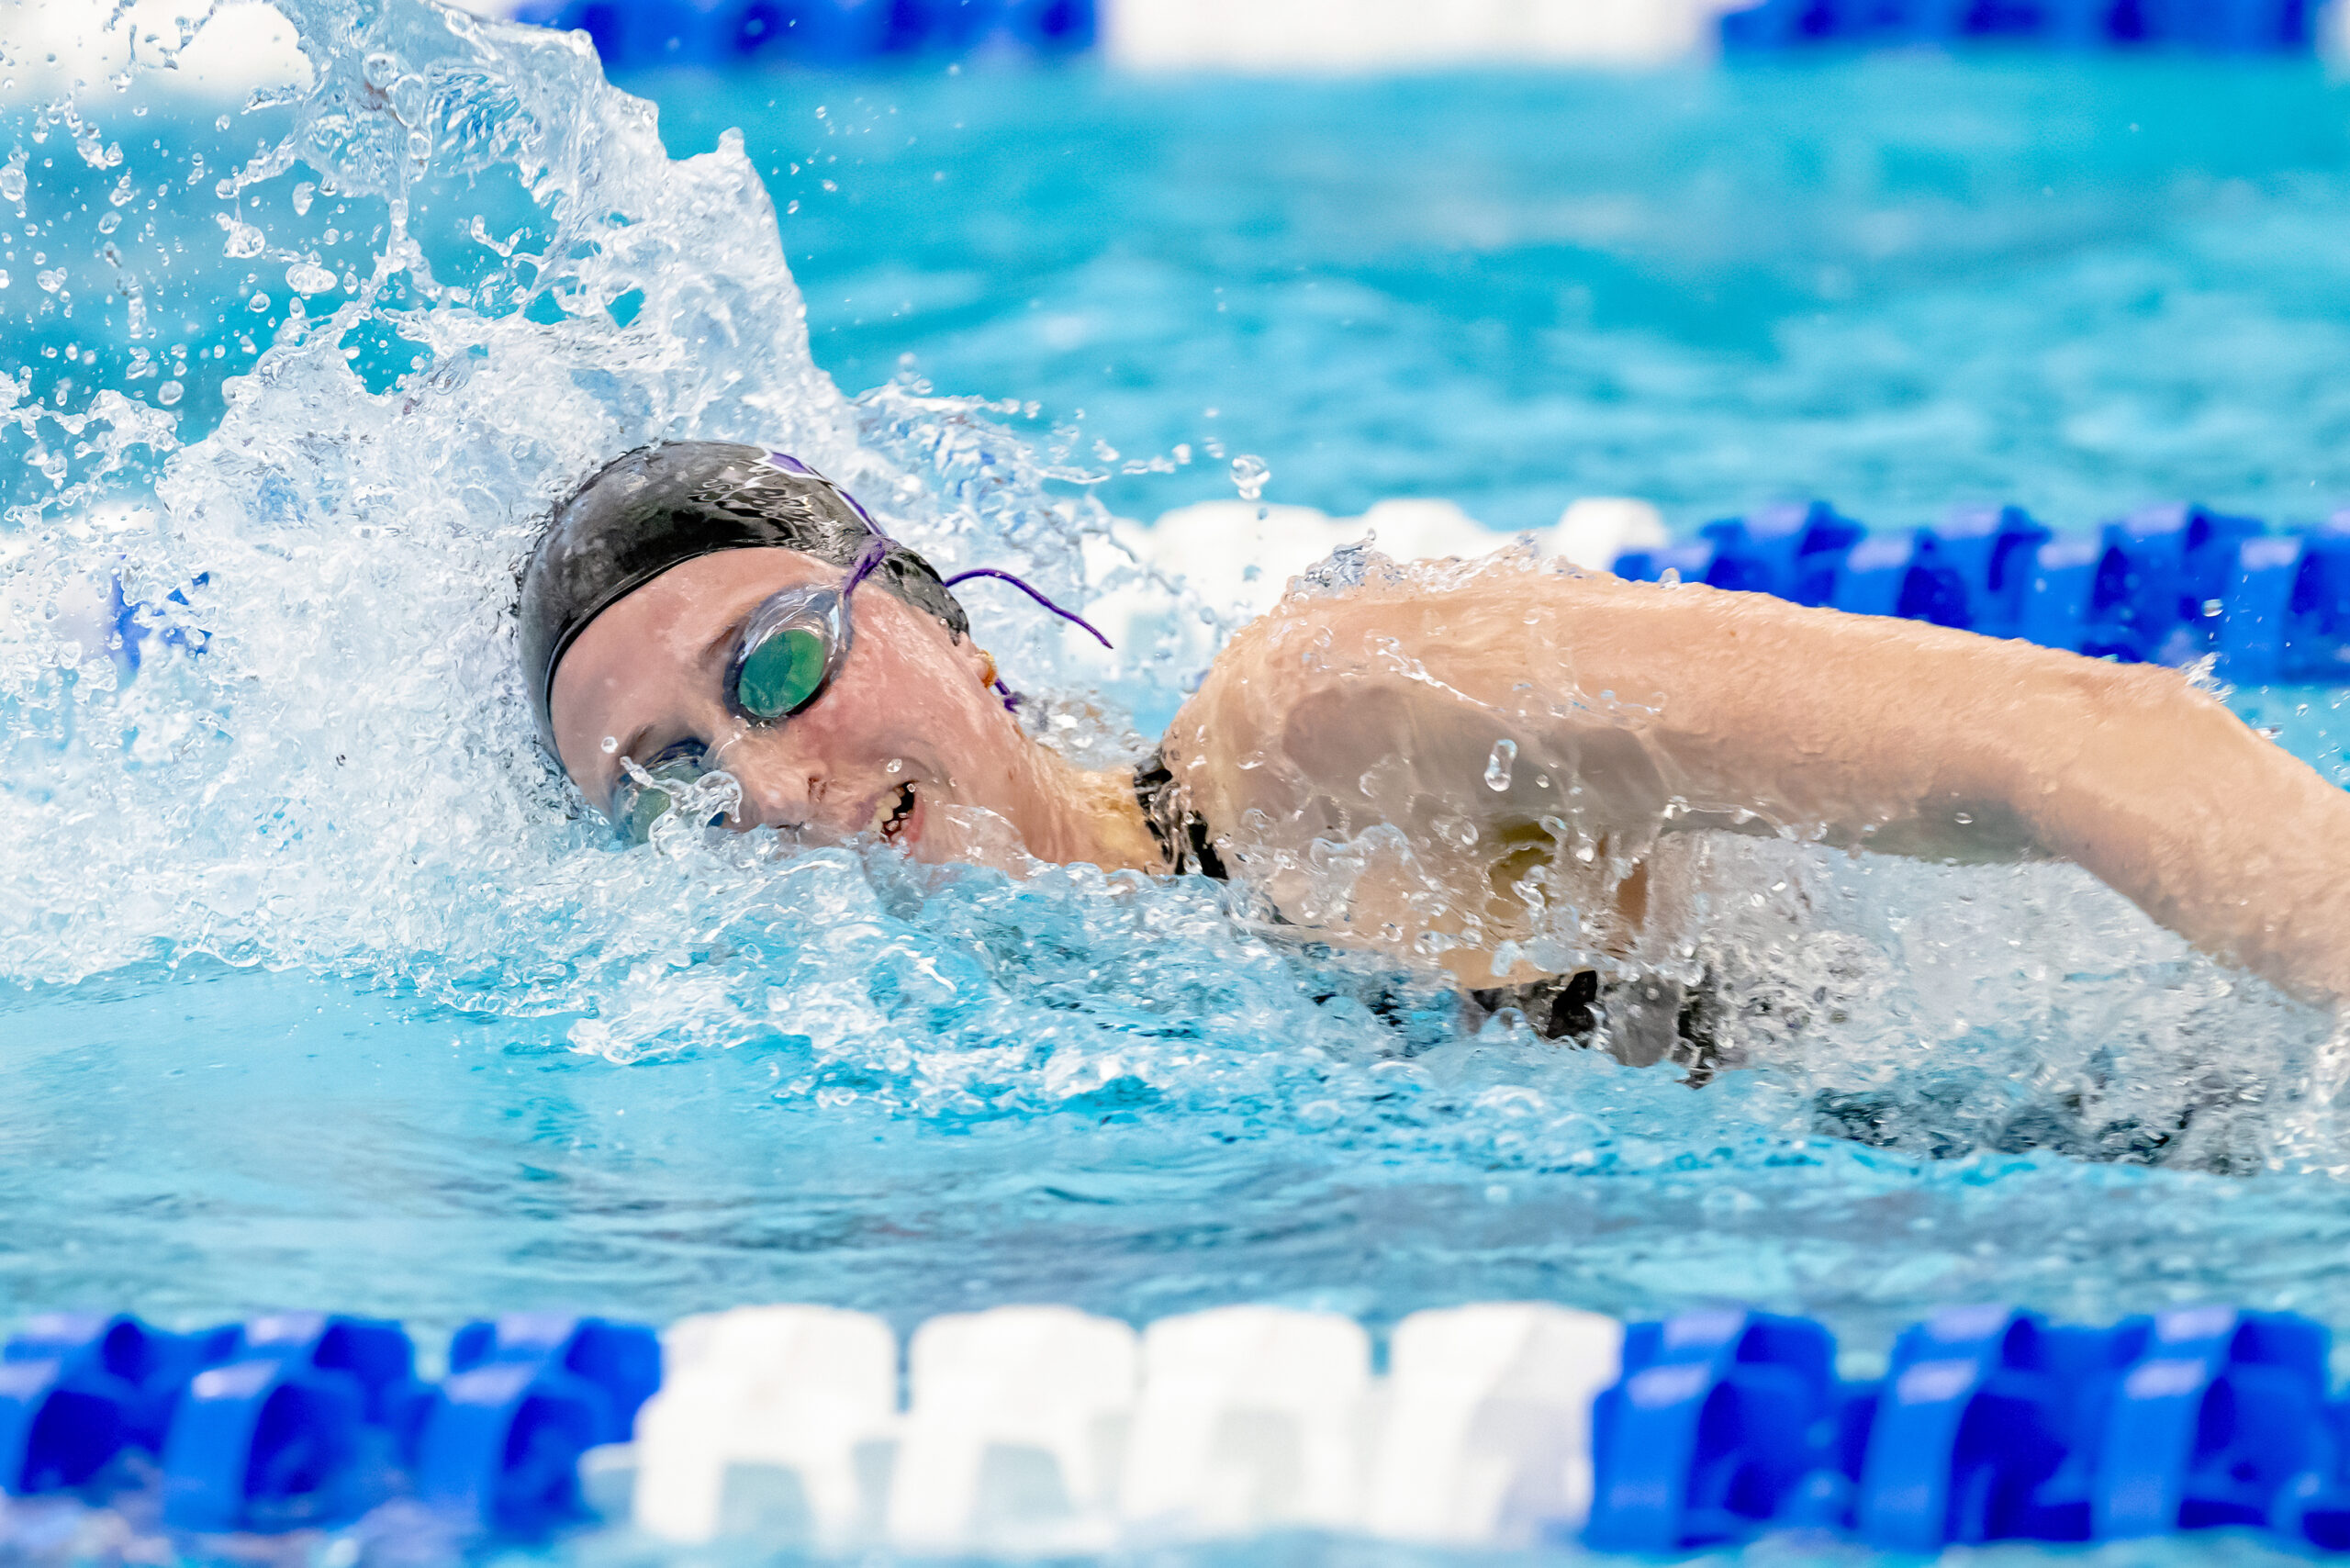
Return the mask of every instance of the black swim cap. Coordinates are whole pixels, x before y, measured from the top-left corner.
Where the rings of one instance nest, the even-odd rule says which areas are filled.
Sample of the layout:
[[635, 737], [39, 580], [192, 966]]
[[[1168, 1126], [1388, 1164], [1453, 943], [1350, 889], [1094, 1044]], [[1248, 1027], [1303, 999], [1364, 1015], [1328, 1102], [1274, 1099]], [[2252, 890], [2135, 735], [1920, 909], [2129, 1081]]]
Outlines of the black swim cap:
[[[607, 465], [555, 510], [522, 575], [519, 610], [520, 655], [541, 740], [559, 762], [549, 713], [556, 666], [572, 643], [597, 616], [629, 593], [686, 560], [737, 549], [784, 546], [846, 568], [858, 561], [878, 532], [850, 496], [792, 457], [734, 442], [692, 442], [655, 444], [631, 453]], [[943, 622], [958, 641], [968, 630], [968, 617], [930, 565], [912, 550], [891, 540], [870, 581]]]

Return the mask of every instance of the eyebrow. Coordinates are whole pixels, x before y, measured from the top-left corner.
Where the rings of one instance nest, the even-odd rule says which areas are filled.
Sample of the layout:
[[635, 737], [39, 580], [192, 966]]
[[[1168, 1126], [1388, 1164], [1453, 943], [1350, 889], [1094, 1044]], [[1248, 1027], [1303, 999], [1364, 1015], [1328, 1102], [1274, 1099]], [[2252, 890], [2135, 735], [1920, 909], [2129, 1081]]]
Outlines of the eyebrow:
[[697, 656], [696, 665], [698, 668], [708, 669], [720, 656], [726, 645], [739, 639], [750, 618], [759, 607], [755, 604], [744, 610], [741, 615], [723, 626], [704, 646]]

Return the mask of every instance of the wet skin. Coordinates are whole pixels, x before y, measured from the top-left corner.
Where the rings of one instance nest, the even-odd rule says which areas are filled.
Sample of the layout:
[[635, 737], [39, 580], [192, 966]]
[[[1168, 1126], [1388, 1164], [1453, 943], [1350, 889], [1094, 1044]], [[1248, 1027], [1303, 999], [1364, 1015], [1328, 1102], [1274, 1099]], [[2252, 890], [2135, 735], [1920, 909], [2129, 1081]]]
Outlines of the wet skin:
[[[1908, 622], [1795, 606], [1765, 596], [1636, 583], [1556, 568], [1455, 563], [1338, 594], [1295, 595], [1234, 637], [1169, 730], [1165, 760], [1237, 871], [1270, 898], [1297, 933], [1328, 934], [1483, 985], [1573, 967], [1574, 957], [1509, 958], [1544, 909], [1583, 909], [1583, 949], [1630, 953], [1651, 913], [1649, 862], [1663, 834], [1722, 827], [1944, 860], [2051, 856], [2076, 861], [2204, 949], [2316, 1002], [2350, 995], [2350, 796], [2264, 740], [2179, 676]], [[592, 802], [611, 803], [625, 755], [648, 763], [677, 741], [696, 740], [743, 786], [738, 828], [770, 826], [833, 838], [876, 832], [925, 860], [1091, 862], [1108, 868], [1164, 869], [1124, 770], [1083, 771], [1029, 737], [990, 689], [992, 664], [973, 642], [869, 585], [855, 596], [856, 639], [843, 669], [815, 704], [777, 725], [752, 727], [728, 711], [720, 688], [737, 630], [755, 607], [785, 587], [840, 581], [841, 569], [789, 550], [742, 550], [682, 564], [606, 610], [576, 640], [557, 670], [550, 708], [564, 763]], [[1318, 845], [1375, 841], [1404, 846], [1341, 888], [1315, 872]], [[1515, 772], [1492, 771], [1501, 742], [1515, 747]]]
[[991, 689], [992, 662], [971, 636], [957, 639], [940, 622], [867, 582], [852, 596], [853, 643], [843, 666], [814, 703], [778, 723], [755, 726], [728, 711], [722, 685], [741, 624], [767, 599], [789, 587], [841, 582], [844, 569], [793, 550], [752, 548], [683, 562], [606, 610], [576, 640], [559, 663], [549, 702], [555, 739], [566, 770], [590, 801], [608, 811], [626, 778], [622, 756], [645, 766], [678, 742], [697, 742], [743, 789], [735, 828], [775, 827], [825, 840], [875, 832], [924, 860], [1002, 859], [1008, 854], [1154, 868], [1160, 861], [1125, 785], [1125, 811], [1119, 810], [1119, 778], [1084, 773], [1031, 739]]
[[[1651, 853], [1667, 834], [1724, 828], [1943, 861], [2050, 857], [2077, 863], [2208, 953], [2321, 1003], [2350, 996], [2350, 795], [2253, 731], [2177, 670], [2131, 666], [1908, 622], [1798, 606], [1763, 595], [1625, 582], [1607, 575], [1503, 563], [1433, 567], [1333, 596], [1293, 596], [1237, 634], [1169, 731], [1165, 756], [1212, 823], [1258, 824], [1233, 859], [1281, 906], [1311, 890], [1295, 870], [1311, 842], [1398, 826], [1416, 860], [1405, 877], [1366, 876], [1329, 923], [1405, 954], [1466, 936], [1437, 961], [1471, 984], [1531, 978], [1523, 968], [1495, 974], [1532, 907], [1600, 909], [1588, 946], [1617, 949], [1642, 924]], [[1506, 777], [1490, 772], [1494, 746], [1516, 748]]]

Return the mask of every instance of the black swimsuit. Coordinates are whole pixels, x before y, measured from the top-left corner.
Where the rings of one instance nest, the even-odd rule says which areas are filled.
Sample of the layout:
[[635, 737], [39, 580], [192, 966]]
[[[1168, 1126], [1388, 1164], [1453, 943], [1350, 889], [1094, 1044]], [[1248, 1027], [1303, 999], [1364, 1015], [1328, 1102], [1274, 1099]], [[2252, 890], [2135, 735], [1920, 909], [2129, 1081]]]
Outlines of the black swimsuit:
[[[1600, 1010], [1662, 1006], [1675, 1014], [1675, 1030], [1684, 1047], [1668, 1053], [1687, 1061], [1695, 1070], [1710, 1071], [1713, 1049], [1703, 991], [1685, 998], [1678, 985], [1647, 979], [1617, 983], [1604, 989], [1597, 972], [1586, 969], [1510, 986], [1470, 991], [1469, 996], [1489, 1014], [1507, 1007], [1519, 1009], [1535, 1033], [1554, 1040], [1586, 1041], [1597, 1029]], [[1162, 746], [1136, 767], [1134, 790], [1144, 817], [1171, 871], [1228, 881], [1229, 871], [1214, 846], [1211, 829], [1165, 765]]]
[[1160, 748], [1136, 767], [1134, 789], [1147, 823], [1174, 874], [1199, 874], [1216, 880], [1229, 880], [1229, 872], [1214, 847], [1207, 823], [1189, 803], [1188, 792], [1176, 787]]

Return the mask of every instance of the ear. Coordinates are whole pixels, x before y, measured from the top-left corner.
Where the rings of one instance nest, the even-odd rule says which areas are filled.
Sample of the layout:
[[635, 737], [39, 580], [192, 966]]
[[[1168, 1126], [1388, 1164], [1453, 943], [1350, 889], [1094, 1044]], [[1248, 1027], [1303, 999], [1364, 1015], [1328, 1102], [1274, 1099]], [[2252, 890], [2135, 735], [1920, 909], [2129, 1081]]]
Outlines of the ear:
[[998, 669], [992, 655], [986, 650], [980, 649], [981, 668], [979, 675], [979, 683], [983, 688], [991, 688], [997, 680]]

